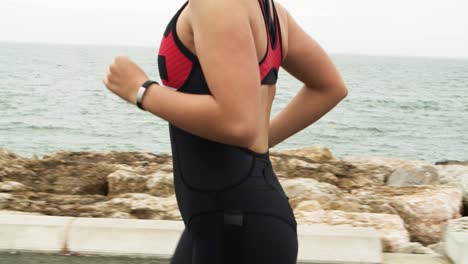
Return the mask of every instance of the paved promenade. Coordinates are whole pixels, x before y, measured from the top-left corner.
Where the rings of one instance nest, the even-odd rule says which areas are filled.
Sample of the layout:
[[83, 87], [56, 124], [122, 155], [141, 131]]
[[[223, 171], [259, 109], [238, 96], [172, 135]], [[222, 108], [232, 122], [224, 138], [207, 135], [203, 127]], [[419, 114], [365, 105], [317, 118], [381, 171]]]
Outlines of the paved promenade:
[[[141, 258], [119, 257], [87, 256], [65, 256], [54, 254], [39, 254], [19, 252], [13, 254], [6, 252], [0, 252], [0, 264], [61, 264], [65, 263], [70, 264], [168, 264], [169, 260], [164, 260], [152, 258]], [[427, 255], [411, 254], [405, 254], [383, 253], [384, 259], [383, 264], [452, 264], [452, 262], [442, 257], [432, 257]]]

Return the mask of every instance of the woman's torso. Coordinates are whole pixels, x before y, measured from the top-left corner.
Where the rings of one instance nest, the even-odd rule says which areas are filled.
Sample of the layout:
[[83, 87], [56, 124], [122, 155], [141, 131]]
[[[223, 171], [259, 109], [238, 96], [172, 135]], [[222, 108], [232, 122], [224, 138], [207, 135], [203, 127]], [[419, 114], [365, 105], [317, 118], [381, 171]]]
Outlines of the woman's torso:
[[[268, 145], [269, 123], [272, 104], [276, 93], [276, 84], [262, 84], [261, 97], [262, 119], [259, 121], [261, 124], [260, 132], [255, 140], [253, 145], [247, 148], [258, 153], [265, 153], [268, 149]], [[263, 14], [263, 10], [259, 4], [259, 0], [243, 0], [238, 3], [249, 5], [249, 16], [256, 47], [257, 55], [257, 61], [261, 62], [267, 51], [267, 31]], [[185, 55], [192, 55], [187, 53], [191, 53], [196, 56], [196, 53], [190, 15], [190, 8], [183, 8], [180, 14], [175, 16], [176, 20], [175, 22], [176, 38], [182, 46], [183, 50], [187, 48], [188, 52], [184, 52]], [[281, 38], [281, 42], [276, 45], [282, 48], [282, 57], [284, 58], [287, 53], [288, 45], [287, 15], [283, 8], [277, 4], [270, 3], [270, 18], [273, 19], [276, 11], [280, 32], [276, 32]], [[201, 81], [205, 84], [205, 80]]]
[[[253, 145], [248, 148], [226, 144], [198, 136], [169, 123], [169, 132], [171, 144], [175, 194], [182, 218], [189, 229], [195, 230], [204, 230], [205, 221], [195, 221], [195, 225], [190, 225], [191, 221], [199, 216], [222, 211], [236, 211], [237, 218], [239, 213], [267, 215], [276, 217], [286, 222], [296, 231], [296, 222], [286, 194], [282, 188], [275, 174], [270, 160], [268, 146], [268, 136], [270, 112], [276, 89], [277, 73], [287, 50], [287, 22], [282, 8], [277, 8], [278, 19], [276, 24], [281, 26], [276, 33], [271, 33], [271, 40], [276, 36], [275, 48], [270, 44], [266, 58], [267, 32], [263, 15], [263, 0], [239, 0], [239, 4], [243, 3], [249, 5], [250, 18], [257, 50], [257, 58], [262, 85], [261, 90], [263, 112], [261, 133]], [[167, 26], [158, 54], [158, 63], [160, 75], [164, 85], [174, 88], [179, 92], [195, 94], [211, 94], [195, 52], [189, 10], [186, 2], [174, 16]], [[272, 14], [275, 6], [270, 5]]]

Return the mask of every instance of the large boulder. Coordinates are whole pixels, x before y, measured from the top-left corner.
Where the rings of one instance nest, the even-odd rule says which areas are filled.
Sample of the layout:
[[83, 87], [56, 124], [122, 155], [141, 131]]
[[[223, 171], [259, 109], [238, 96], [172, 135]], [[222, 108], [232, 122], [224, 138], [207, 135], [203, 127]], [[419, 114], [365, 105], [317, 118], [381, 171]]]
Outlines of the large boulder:
[[156, 154], [148, 152], [132, 151], [116, 151], [113, 150], [109, 151], [56, 151], [48, 153], [42, 157], [43, 159], [54, 160], [60, 160], [66, 162], [91, 163], [118, 164], [125, 164], [134, 167], [144, 167], [153, 164], [166, 164], [171, 161], [171, 155], [166, 153]]
[[462, 191], [463, 195], [463, 204], [464, 202], [463, 215], [468, 217], [468, 166], [456, 164], [454, 165], [437, 165], [438, 173], [440, 178], [440, 182], [443, 184], [452, 186], [458, 188]]
[[401, 186], [424, 185], [436, 185], [440, 184], [438, 172], [434, 165], [417, 162], [419, 163], [407, 163], [400, 166], [395, 169], [388, 177], [386, 181], [386, 185], [391, 186]]
[[346, 191], [367, 186], [384, 185], [386, 177], [392, 173], [391, 169], [383, 165], [379, 165], [366, 163], [353, 163], [341, 160], [333, 160], [318, 162], [304, 157], [287, 155], [281, 153], [271, 154], [272, 165], [275, 173], [280, 179], [285, 178], [307, 178], [334, 185]]
[[178, 209], [177, 203], [174, 195], [166, 197], [159, 197], [141, 193], [127, 193], [113, 196], [91, 195], [61, 195], [39, 192], [17, 192], [13, 193], [0, 193], [0, 210], [17, 211], [48, 215], [82, 217], [99, 217], [122, 218], [157, 219], [161, 219], [174, 220], [181, 219]]
[[17, 182], [41, 192], [46, 192], [58, 194], [91, 194], [108, 195], [108, 175], [120, 169], [125, 169], [134, 171], [136, 175], [145, 175], [157, 171], [172, 172], [171, 158], [166, 154], [157, 155], [143, 152], [118, 152], [114, 151], [102, 152], [79, 152], [57, 151], [45, 155], [40, 159], [11, 158], [13, 154], [3, 155], [9, 158], [0, 167], [0, 181], [12, 181]]
[[302, 211], [329, 210], [339, 210], [349, 212], [371, 212], [396, 214], [396, 210], [392, 209], [385, 210], [385, 201], [379, 198], [377, 201], [373, 202], [373, 197], [369, 197], [364, 200], [356, 196], [350, 194], [344, 190], [325, 182], [320, 182], [314, 179], [300, 178], [294, 178], [292, 179], [280, 179], [280, 183], [288, 196], [290, 205], [296, 213]]
[[320, 182], [314, 179], [304, 178], [293, 178], [291, 179], [280, 179], [280, 183], [289, 198], [289, 201], [292, 208], [297, 207], [299, 203], [314, 201], [324, 206], [327, 202], [336, 200], [338, 195], [343, 192], [337, 187], [331, 184], [324, 182]]
[[0, 165], [3, 162], [10, 161], [19, 158], [19, 156], [13, 152], [5, 148], [0, 147]]
[[78, 216], [88, 209], [82, 207], [84, 206], [108, 200], [111, 198], [100, 195], [76, 195], [56, 194], [41, 192], [24, 191], [24, 192], [0, 193], [0, 210], [18, 211], [36, 213], [47, 215], [66, 216]]
[[116, 170], [116, 166], [105, 164], [101, 164], [70, 162], [51, 159], [33, 159], [29, 160], [11, 162], [5, 165], [0, 167], [0, 176], [2, 181], [10, 181], [19, 182], [28, 187], [33, 188], [38, 191], [60, 194], [98, 194], [105, 195], [107, 192], [107, 184], [106, 179], [107, 175]]
[[330, 150], [325, 146], [321, 145], [315, 145], [317, 146], [299, 148], [297, 149], [290, 149], [278, 151], [272, 151], [270, 152], [275, 154], [279, 153], [289, 155], [298, 156], [302, 157], [307, 158], [313, 161], [325, 161], [334, 159], [332, 154]]
[[129, 218], [148, 219], [171, 220], [181, 220], [181, 219], [176, 200], [174, 195], [167, 197], [159, 197], [141, 193], [126, 193], [124, 194], [118, 195], [109, 200], [88, 205], [83, 207], [88, 210], [78, 215], [84, 217], [110, 217]]
[[379, 156], [377, 155], [373, 156], [363, 155], [358, 156], [352, 155], [347, 155], [349, 156], [344, 156], [340, 158], [341, 161], [345, 161], [354, 164], [368, 164], [372, 165], [385, 166], [389, 168], [393, 171], [397, 168], [407, 164], [409, 165], [413, 165], [417, 166], [419, 164], [424, 165], [431, 164], [425, 161], [408, 159], [404, 159], [396, 157]]
[[425, 245], [433, 244], [439, 242], [441, 238], [441, 227], [449, 220], [461, 217], [460, 210], [462, 203], [462, 194], [460, 190], [454, 187], [441, 185], [436, 186], [430, 185], [421, 185], [417, 186], [406, 186], [402, 187], [386, 186], [378, 186], [367, 188], [353, 190], [351, 193], [362, 200], [368, 199], [371, 197], [382, 201], [386, 201], [405, 222], [405, 225], [411, 236], [411, 241], [415, 242], [419, 242]]
[[146, 175], [141, 175], [130, 169], [120, 169], [108, 175], [107, 178], [109, 189], [108, 195], [114, 195], [126, 193], [144, 193], [162, 197], [166, 197], [174, 194], [173, 177], [172, 173], [161, 171]]

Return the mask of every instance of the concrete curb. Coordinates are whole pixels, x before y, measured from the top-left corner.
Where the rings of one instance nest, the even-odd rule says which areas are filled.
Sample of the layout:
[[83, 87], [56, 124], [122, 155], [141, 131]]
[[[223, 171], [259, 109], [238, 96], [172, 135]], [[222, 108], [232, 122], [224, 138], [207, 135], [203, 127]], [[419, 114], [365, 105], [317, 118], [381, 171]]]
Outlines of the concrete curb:
[[381, 237], [374, 228], [368, 227], [364, 227], [338, 226], [322, 224], [311, 224], [307, 225], [298, 225], [298, 237], [299, 243], [298, 262], [313, 263], [382, 263], [382, 252]]
[[52, 252], [61, 252], [66, 241], [66, 231], [68, 224], [75, 218], [71, 217], [37, 216], [29, 215], [0, 215], [0, 249], [25, 250]]
[[457, 264], [468, 264], [468, 233], [464, 232], [447, 231], [444, 235], [444, 249], [447, 254], [452, 261]]
[[[131, 219], [103, 218], [69, 217], [55, 216], [3, 214], [0, 218], [0, 251], [25, 251], [74, 254], [118, 255], [133, 256], [171, 258], [184, 227], [183, 221]], [[298, 225], [298, 262], [305, 263], [382, 263], [382, 257], [381, 238], [373, 227], [332, 226], [323, 224], [311, 224], [309, 225]]]
[[441, 231], [442, 233], [442, 243], [445, 254], [453, 263], [458, 264], [468, 264], [468, 217], [465, 216], [460, 218], [452, 219], [448, 221], [443, 226]]

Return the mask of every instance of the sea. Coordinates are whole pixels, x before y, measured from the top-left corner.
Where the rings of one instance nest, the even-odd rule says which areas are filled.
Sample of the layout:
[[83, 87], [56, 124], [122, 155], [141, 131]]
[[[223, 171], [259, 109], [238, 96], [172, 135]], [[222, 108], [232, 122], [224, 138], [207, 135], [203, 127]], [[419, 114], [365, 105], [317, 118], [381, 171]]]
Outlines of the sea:
[[[102, 83], [108, 67], [115, 56], [126, 55], [140, 65], [150, 77], [159, 81], [157, 65], [158, 47], [132, 47], [31, 43], [0, 43], [0, 146], [25, 157], [41, 156], [47, 153], [60, 150], [75, 151], [141, 151], [157, 153], [171, 153], [168, 122], [148, 112], [144, 112], [110, 92]], [[468, 59], [433, 58], [427, 57], [400, 57], [376, 55], [336, 54], [330, 53], [330, 57], [338, 69], [348, 88], [348, 96], [316, 122], [277, 145], [272, 150], [279, 150], [314, 146], [319, 145], [326, 146], [336, 158], [348, 156], [384, 156], [433, 162], [447, 160], [468, 160]], [[301, 83], [281, 68], [271, 115], [272, 118], [283, 109], [302, 87]], [[321, 104], [318, 100], [310, 104]]]

